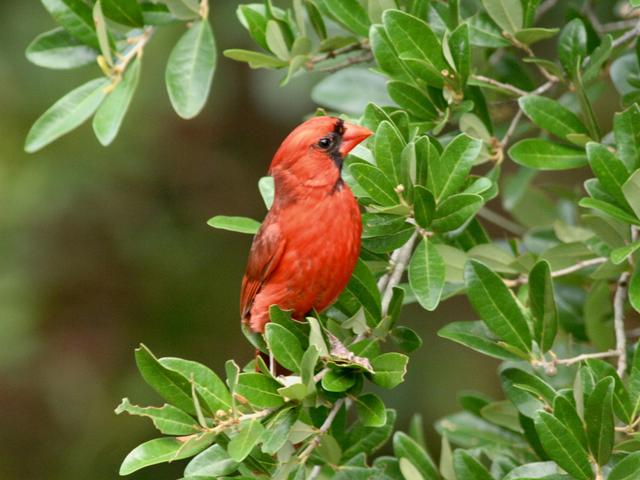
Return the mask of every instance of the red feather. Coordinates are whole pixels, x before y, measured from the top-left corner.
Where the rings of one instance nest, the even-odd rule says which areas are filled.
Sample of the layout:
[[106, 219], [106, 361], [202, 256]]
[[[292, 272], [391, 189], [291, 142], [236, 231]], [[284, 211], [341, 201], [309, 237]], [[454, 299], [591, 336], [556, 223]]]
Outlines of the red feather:
[[372, 133], [360, 126], [345, 124], [334, 117], [316, 117], [299, 126], [286, 138], [275, 155], [270, 168], [275, 184], [274, 203], [253, 241], [242, 285], [240, 308], [242, 318], [254, 332], [262, 332], [269, 319], [268, 313], [270, 305], [276, 305], [285, 310], [292, 310], [294, 318], [300, 319], [313, 308], [321, 312], [332, 303], [346, 286], [356, 264], [360, 249], [361, 219], [357, 202], [350, 189], [340, 178], [342, 159], [350, 150]]

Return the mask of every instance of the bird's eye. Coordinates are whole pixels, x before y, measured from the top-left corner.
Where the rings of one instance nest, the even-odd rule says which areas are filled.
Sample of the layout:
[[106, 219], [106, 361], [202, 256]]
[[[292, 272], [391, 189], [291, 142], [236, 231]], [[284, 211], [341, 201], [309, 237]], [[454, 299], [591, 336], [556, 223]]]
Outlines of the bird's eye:
[[320, 148], [325, 149], [329, 149], [332, 145], [334, 140], [330, 137], [324, 137], [319, 140], [318, 145]]

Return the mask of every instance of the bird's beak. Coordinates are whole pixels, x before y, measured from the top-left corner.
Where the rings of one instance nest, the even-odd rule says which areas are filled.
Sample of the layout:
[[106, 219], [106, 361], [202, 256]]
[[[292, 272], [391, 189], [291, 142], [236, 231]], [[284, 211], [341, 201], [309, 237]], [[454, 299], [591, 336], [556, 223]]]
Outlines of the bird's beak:
[[344, 123], [345, 130], [342, 138], [342, 142], [340, 148], [340, 154], [344, 157], [361, 142], [373, 134], [373, 132], [364, 127], [347, 123]]

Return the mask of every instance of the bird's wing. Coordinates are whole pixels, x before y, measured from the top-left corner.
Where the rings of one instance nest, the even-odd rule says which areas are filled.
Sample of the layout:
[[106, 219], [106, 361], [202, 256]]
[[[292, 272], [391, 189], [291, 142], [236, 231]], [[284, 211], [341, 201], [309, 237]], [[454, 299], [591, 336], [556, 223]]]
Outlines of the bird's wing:
[[285, 249], [285, 240], [281, 233], [280, 228], [276, 222], [267, 217], [254, 239], [250, 251], [247, 267], [242, 282], [240, 302], [240, 309], [242, 318], [245, 319], [248, 315], [251, 309], [254, 299], [264, 283], [266, 282], [277, 266]]

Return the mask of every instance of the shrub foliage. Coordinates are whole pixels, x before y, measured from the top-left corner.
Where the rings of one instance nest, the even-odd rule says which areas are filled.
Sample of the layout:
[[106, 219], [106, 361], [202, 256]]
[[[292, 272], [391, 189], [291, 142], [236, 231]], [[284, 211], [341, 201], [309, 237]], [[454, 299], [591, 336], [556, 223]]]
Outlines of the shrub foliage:
[[[375, 131], [375, 135], [348, 157], [343, 174], [362, 204], [364, 229], [362, 255], [348, 287], [331, 309], [299, 323], [275, 306], [259, 347], [292, 373], [275, 377], [261, 357], [241, 367], [230, 359], [225, 366], [225, 381], [203, 364], [177, 358], [158, 358], [142, 345], [134, 355], [142, 377], [167, 403], [161, 407], [139, 407], [125, 398], [115, 412], [148, 417], [162, 435], [135, 448], [124, 460], [120, 473], [126, 475], [153, 464], [191, 458], [184, 469], [184, 479], [241, 478], [303, 479], [308, 478], [421, 480], [640, 479], [640, 357], [635, 344], [634, 311], [640, 311], [640, 238], [640, 51], [637, 1], [448, 0], [294, 0], [278, 7], [270, 2], [239, 5], [236, 16], [256, 44], [255, 50], [227, 49], [223, 55], [258, 69], [281, 69], [284, 84], [310, 71], [328, 72], [310, 94], [317, 103]], [[156, 30], [167, 24], [186, 21], [188, 28], [170, 54], [166, 74], [167, 91], [177, 113], [188, 119], [205, 105], [217, 59], [207, 0], [97, 0], [93, 5], [75, 0], [42, 0], [60, 27], [39, 36], [26, 50], [29, 60], [48, 68], [73, 68], [97, 61], [105, 74], [65, 95], [36, 122], [27, 139], [26, 150], [35, 151], [92, 117], [95, 134], [104, 145], [113, 141], [137, 86], [142, 52]], [[442, 419], [435, 425], [443, 440], [438, 462], [428, 452], [417, 416], [406, 433], [396, 430], [396, 416], [370, 388], [371, 383], [391, 390], [403, 381], [411, 352], [423, 344], [418, 333], [398, 322], [403, 305], [414, 303], [431, 312], [450, 297], [467, 296], [479, 320], [450, 322], [438, 335], [501, 361], [498, 373], [506, 398], [496, 401], [472, 392], [460, 396], [461, 411]], [[248, 218], [216, 216], [209, 222], [213, 227], [254, 234], [260, 223]], [[553, 173], [537, 181], [538, 172], [572, 170], [588, 180], [553, 183]], [[265, 177], [258, 186], [268, 209], [273, 196], [273, 183]], [[376, 451], [390, 440], [393, 455], [376, 456]]]

